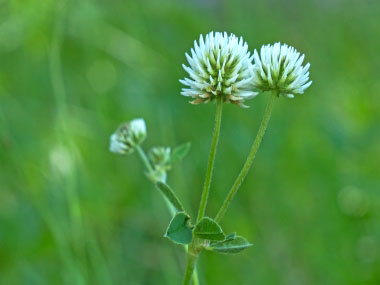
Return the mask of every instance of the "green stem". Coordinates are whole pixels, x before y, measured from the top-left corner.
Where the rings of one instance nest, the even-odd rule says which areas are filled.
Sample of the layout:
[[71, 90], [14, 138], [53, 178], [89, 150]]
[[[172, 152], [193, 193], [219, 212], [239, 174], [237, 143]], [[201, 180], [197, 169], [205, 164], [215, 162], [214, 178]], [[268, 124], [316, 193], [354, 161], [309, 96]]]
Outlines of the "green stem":
[[193, 272], [193, 278], [192, 282], [193, 280], [193, 285], [199, 285], [199, 279], [198, 272], [195, 264]]
[[141, 158], [148, 171], [148, 172], [152, 172], [153, 171], [153, 167], [152, 167], [150, 162], [147, 156], [144, 151], [141, 147], [142, 146], [138, 145], [135, 147]]
[[[153, 171], [153, 167], [152, 167], [150, 162], [147, 156], [144, 151], [140, 145], [138, 145], [137, 144], [136, 149], [140, 156], [144, 164], [148, 171], [148, 172], [152, 172]], [[165, 198], [165, 202], [172, 217], [173, 216], [176, 214], [176, 211], [170, 202]], [[197, 268], [196, 270], [195, 265], [194, 263], [192, 271], [194, 272], [193, 281], [193, 285], [197, 285], [199, 284]], [[186, 246], [184, 247], [187, 253], [188, 251], [188, 250]]]
[[205, 180], [199, 209], [198, 213], [197, 222], [204, 216], [207, 204], [208, 197], [211, 184], [213, 170], [216, 153], [220, 132], [222, 113], [223, 102], [223, 98], [220, 96], [217, 100], [217, 107], [215, 119], [215, 123], [213, 136], [208, 163]]
[[194, 276], [193, 284], [198, 284], [198, 280], [196, 280], [195, 276], [197, 276], [194, 271], [195, 271], [195, 267], [198, 256], [198, 254], [194, 254], [191, 250], [188, 250], [188, 256], [186, 269], [184, 277], [183, 285], [190, 285], [192, 280], [193, 274]]
[[223, 203], [223, 204], [216, 216], [214, 221], [220, 222], [224, 215], [234, 196], [238, 190], [246, 176], [252, 164], [266, 130], [272, 111], [275, 99], [278, 95], [278, 91], [272, 91], [272, 94], [266, 108], [265, 113], [258, 132], [251, 149], [246, 161], [241, 171], [231, 189]]

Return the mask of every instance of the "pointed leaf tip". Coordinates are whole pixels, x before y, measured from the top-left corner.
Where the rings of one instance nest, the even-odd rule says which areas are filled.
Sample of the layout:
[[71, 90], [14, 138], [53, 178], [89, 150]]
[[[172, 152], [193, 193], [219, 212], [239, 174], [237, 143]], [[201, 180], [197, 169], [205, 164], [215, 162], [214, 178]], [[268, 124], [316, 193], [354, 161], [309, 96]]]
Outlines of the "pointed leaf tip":
[[232, 239], [227, 239], [223, 241], [217, 242], [212, 243], [207, 249], [213, 251], [221, 253], [229, 254], [233, 254], [238, 253], [247, 248], [252, 246], [253, 244], [249, 243], [244, 237], [238, 236], [236, 236]]

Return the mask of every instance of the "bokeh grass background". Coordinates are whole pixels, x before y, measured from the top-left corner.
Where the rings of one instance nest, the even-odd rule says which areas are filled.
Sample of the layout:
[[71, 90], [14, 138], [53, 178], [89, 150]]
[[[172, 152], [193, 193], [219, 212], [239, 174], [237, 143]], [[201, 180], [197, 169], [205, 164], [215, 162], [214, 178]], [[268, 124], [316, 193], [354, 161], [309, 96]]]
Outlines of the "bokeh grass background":
[[[191, 214], [195, 215], [204, 178], [215, 110], [215, 104], [191, 105], [179, 94], [181, 86], [178, 80], [186, 75], [181, 66], [195, 39], [211, 30], [232, 32], [246, 40], [251, 50], [278, 41], [295, 46], [311, 64], [312, 85], [305, 94], [292, 99], [281, 98], [277, 101], [270, 125], [252, 169], [222, 223], [226, 232], [236, 231], [254, 243], [254, 247], [237, 256], [225, 256], [207, 252], [202, 254], [199, 264], [201, 284], [380, 284], [380, 20], [380, 2], [376, 0], [272, 0], [268, 1], [166, 0], [54, 1], [0, 0], [0, 284], [180, 284], [185, 264], [183, 249], [170, 243], [163, 235], [170, 217], [160, 196], [144, 175], [142, 165], [137, 155], [121, 157], [108, 152], [109, 136], [121, 122], [137, 117], [145, 118], [149, 133], [144, 149], [156, 145], [174, 146], [189, 141], [193, 143], [189, 155], [169, 173], [169, 181]], [[259, 125], [268, 97], [263, 94], [246, 103], [252, 107], [245, 110], [233, 105], [225, 105], [221, 138], [207, 215], [214, 216], [244, 162]]]

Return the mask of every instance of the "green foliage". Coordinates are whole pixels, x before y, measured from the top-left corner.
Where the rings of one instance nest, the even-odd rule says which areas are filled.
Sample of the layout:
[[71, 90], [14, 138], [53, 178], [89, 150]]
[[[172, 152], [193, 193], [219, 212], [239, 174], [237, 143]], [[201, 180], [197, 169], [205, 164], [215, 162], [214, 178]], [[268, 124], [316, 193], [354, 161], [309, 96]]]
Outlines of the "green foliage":
[[180, 145], [173, 149], [173, 151], [171, 157], [171, 163], [173, 164], [182, 160], [188, 153], [191, 147], [191, 143], [189, 142], [186, 143], [181, 145]]
[[252, 246], [252, 244], [250, 243], [244, 238], [240, 236], [235, 236], [235, 234], [234, 234], [227, 236], [225, 240], [223, 241], [211, 243], [209, 247], [206, 248], [206, 249], [217, 252], [221, 253], [230, 254], [238, 253], [247, 248]]
[[235, 231], [234, 233], [232, 233], [226, 236], [225, 241], [230, 240], [231, 240], [235, 239], [236, 235]]
[[176, 210], [178, 212], [183, 212], [185, 211], [181, 203], [177, 197], [172, 189], [165, 183], [161, 182], [158, 182], [155, 184], [157, 189], [162, 193], [173, 206]]
[[[223, 220], [223, 228], [236, 231], [256, 245], [237, 258], [221, 258], [215, 254], [204, 254], [200, 263], [208, 267], [200, 272], [202, 284], [364, 284], [369, 285], [380, 284], [380, 197], [379, 184], [380, 131], [379, 68], [380, 32], [379, 25], [380, 1], [260, 0], [190, 1], [158, 0], [89, 1], [33, 1], [1, 0], [0, 52], [0, 284], [126, 284], [177, 285], [182, 276], [183, 264], [178, 265], [183, 249], [158, 238], [169, 220], [169, 214], [153, 186], [142, 174], [143, 167], [136, 153], [127, 158], [113, 155], [108, 151], [110, 135], [121, 122], [140, 117], [146, 119], [148, 136], [143, 146], [146, 150], [155, 145], [175, 146], [177, 142], [192, 142], [192, 149], [185, 163], [176, 163], [168, 180], [190, 214], [196, 213], [206, 167], [215, 107], [212, 103], [195, 106], [188, 104], [189, 99], [179, 95], [181, 86], [178, 80], [187, 74], [180, 65], [186, 61], [185, 55], [199, 35], [213, 30], [233, 32], [248, 42], [250, 50], [278, 41], [295, 46], [311, 64], [310, 73], [313, 84], [305, 94], [293, 99], [278, 98], [269, 127], [252, 168]], [[244, 162], [263, 114], [268, 94], [261, 94], [246, 104], [252, 107], [243, 110], [231, 104], [225, 105], [219, 146], [210, 198], [209, 216], [215, 214]], [[59, 37], [61, 69], [57, 70], [55, 41]], [[61, 74], [65, 93], [57, 88], [57, 75]], [[57, 36], [56, 27], [62, 29]]]
[[190, 218], [187, 214], [183, 212], [178, 212], [173, 218], [170, 223], [166, 232], [165, 236], [175, 243], [185, 245], [190, 243], [192, 239], [192, 228], [190, 222]]
[[194, 231], [194, 235], [199, 238], [208, 240], [217, 241], [223, 240], [225, 239], [225, 235], [223, 232], [222, 228], [212, 219], [208, 217], [203, 217], [196, 225]]

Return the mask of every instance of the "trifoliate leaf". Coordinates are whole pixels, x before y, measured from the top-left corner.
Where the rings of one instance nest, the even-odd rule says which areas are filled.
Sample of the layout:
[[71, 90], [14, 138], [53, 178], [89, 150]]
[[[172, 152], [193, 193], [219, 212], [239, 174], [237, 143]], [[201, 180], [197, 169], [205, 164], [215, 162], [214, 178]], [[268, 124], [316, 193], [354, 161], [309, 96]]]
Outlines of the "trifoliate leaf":
[[233, 239], [227, 239], [223, 241], [211, 243], [207, 248], [209, 250], [221, 253], [230, 254], [238, 253], [239, 252], [247, 248], [252, 246], [252, 244], [250, 243], [244, 238], [240, 236], [235, 236], [235, 238]]
[[208, 217], [203, 217], [195, 227], [194, 232], [195, 236], [199, 238], [204, 239], [216, 241], [223, 240], [225, 239], [225, 236], [221, 228], [218, 223], [217, 223], [212, 219]]
[[162, 193], [174, 207], [175, 208], [177, 212], [185, 212], [184, 208], [172, 189], [165, 183], [161, 182], [157, 182], [156, 185], [157, 189], [161, 191]]
[[190, 218], [186, 213], [182, 212], [178, 212], [173, 218], [170, 223], [166, 232], [165, 236], [175, 243], [184, 245], [189, 244], [192, 240], [192, 231], [191, 226], [189, 220]]
[[176, 147], [173, 151], [171, 157], [171, 163], [173, 164], [180, 161], [186, 156], [190, 149], [191, 145], [191, 143], [189, 142], [187, 143], [186, 143]]

